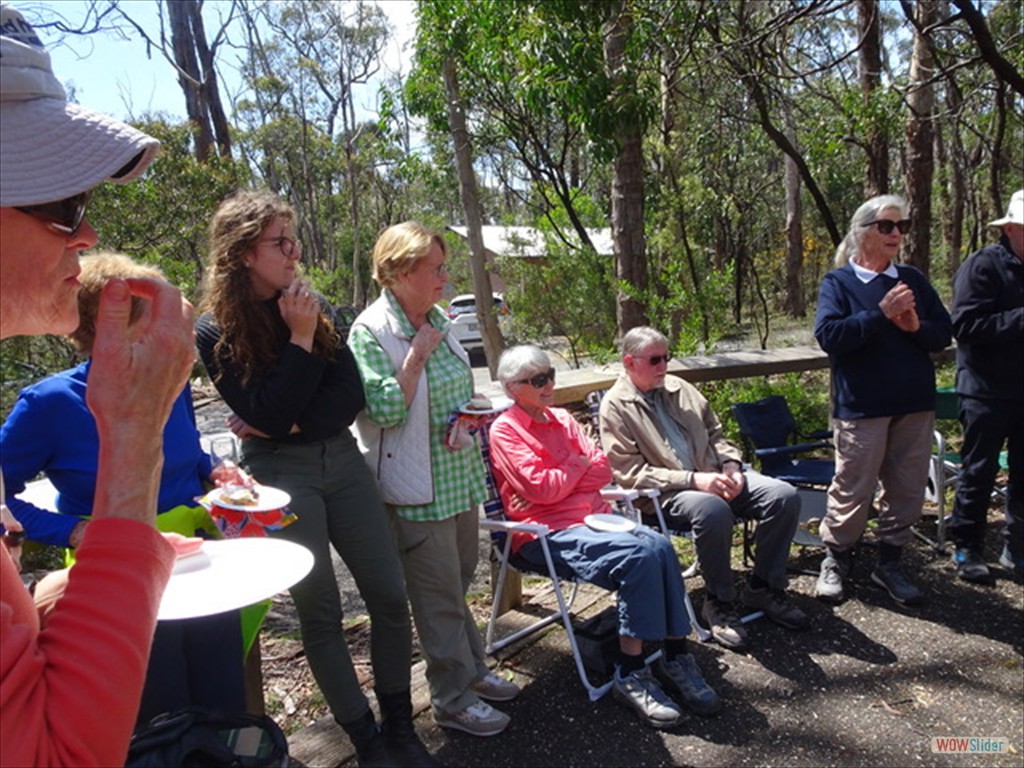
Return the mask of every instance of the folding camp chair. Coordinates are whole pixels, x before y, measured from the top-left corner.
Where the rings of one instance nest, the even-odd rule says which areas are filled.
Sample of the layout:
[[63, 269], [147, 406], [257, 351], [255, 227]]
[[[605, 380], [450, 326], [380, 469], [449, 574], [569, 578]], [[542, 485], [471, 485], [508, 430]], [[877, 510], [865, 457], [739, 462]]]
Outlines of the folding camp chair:
[[942, 431], [943, 425], [939, 422], [956, 423], [959, 427], [957, 395], [953, 388], [945, 388], [936, 390], [935, 428], [933, 434], [934, 450], [931, 457], [924, 499], [935, 506], [937, 517], [935, 539], [931, 538], [915, 528], [913, 534], [940, 552], [945, 548], [946, 527], [952, 518], [946, 511], [946, 492], [948, 488], [955, 486], [961, 472], [961, 459], [959, 453], [951, 450]]
[[[762, 474], [787, 482], [796, 487], [801, 500], [801, 515], [793, 542], [801, 546], [823, 546], [820, 538], [809, 530], [811, 524], [822, 519], [825, 513], [827, 488], [835, 473], [835, 459], [807, 458], [796, 458], [801, 455], [834, 451], [829, 429], [801, 434], [784, 396], [772, 395], [756, 402], [736, 403], [730, 408], [739, 426], [742, 441], [747, 454], [757, 459]], [[745, 560], [749, 557], [751, 536], [745, 536]]]
[[762, 474], [799, 486], [826, 486], [831, 482], [835, 469], [834, 460], [811, 458], [795, 458], [800, 455], [823, 450], [831, 451], [833, 446], [830, 440], [831, 433], [826, 430], [805, 435], [797, 431], [796, 424], [785, 398], [780, 395], [773, 395], [755, 402], [734, 404], [730, 409], [737, 421], [745, 447], [758, 460]]
[[[475, 431], [486, 469], [488, 498], [484, 505], [485, 518], [480, 523], [481, 527], [491, 532], [492, 548], [499, 564], [497, 583], [485, 636], [485, 651], [493, 653], [530, 634], [560, 621], [565, 629], [579, 678], [586, 690], [591, 701], [597, 701], [612, 688], [612, 680], [597, 683], [591, 682], [577, 638], [571, 610], [577, 594], [579, 583], [573, 574], [567, 571], [559, 572], [552, 559], [547, 541], [550, 530], [547, 526], [513, 521], [507, 518], [498, 492], [491, 462], [488, 429], [491, 418], [481, 418]], [[510, 569], [549, 579], [558, 609], [522, 628], [499, 637], [496, 629], [506, 577]], [[546, 566], [542, 570], [511, 553], [512, 537], [513, 533], [529, 533], [535, 535], [540, 543]], [[635, 521], [640, 522], [633, 501], [638, 497], [637, 493], [609, 487], [601, 493], [604, 498]], [[685, 606], [691, 623], [701, 640], [706, 640], [709, 635], [699, 624], [688, 595]], [[660, 656], [660, 649], [645, 660], [649, 664]], [[568, 596], [562, 591], [568, 588]]]

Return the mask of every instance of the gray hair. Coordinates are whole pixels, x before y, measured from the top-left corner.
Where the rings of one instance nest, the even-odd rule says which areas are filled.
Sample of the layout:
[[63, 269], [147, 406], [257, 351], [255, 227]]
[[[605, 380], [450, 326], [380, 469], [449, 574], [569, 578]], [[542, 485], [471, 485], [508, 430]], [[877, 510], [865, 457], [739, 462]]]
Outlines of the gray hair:
[[849, 262], [850, 258], [857, 255], [868, 224], [876, 220], [880, 212], [886, 209], [893, 208], [899, 209], [901, 218], [907, 218], [909, 214], [908, 204], [904, 198], [900, 196], [887, 194], [874, 197], [865, 202], [856, 210], [851, 219], [850, 229], [836, 250], [834, 260], [836, 268], [844, 266]]
[[551, 366], [549, 357], [543, 350], [534, 345], [519, 345], [504, 350], [499, 359], [497, 369], [497, 376], [507, 394], [509, 384], [533, 374], [548, 370]]
[[666, 336], [657, 330], [649, 326], [638, 326], [629, 330], [622, 338], [620, 344], [621, 356], [635, 355], [642, 350], [654, 344], [663, 344], [668, 346], [668, 340]]

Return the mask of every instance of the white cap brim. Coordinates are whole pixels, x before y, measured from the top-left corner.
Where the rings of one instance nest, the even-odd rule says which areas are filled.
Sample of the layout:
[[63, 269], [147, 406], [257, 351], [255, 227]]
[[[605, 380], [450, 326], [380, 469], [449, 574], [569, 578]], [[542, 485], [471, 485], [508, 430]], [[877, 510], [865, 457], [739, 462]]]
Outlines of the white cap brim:
[[1006, 215], [993, 221], [989, 222], [987, 226], [996, 227], [1001, 227], [1007, 224], [1024, 224], [1024, 190], [1018, 190], [1012, 194]]
[[[79, 194], [106, 180], [122, 183], [138, 178], [158, 153], [159, 142], [136, 128], [103, 114], [57, 98], [39, 98], [23, 101], [6, 101], [0, 104], [0, 124], [2, 128], [0, 139], [0, 206], [9, 207], [51, 202]], [[121, 175], [114, 177], [137, 157], [137, 162]]]

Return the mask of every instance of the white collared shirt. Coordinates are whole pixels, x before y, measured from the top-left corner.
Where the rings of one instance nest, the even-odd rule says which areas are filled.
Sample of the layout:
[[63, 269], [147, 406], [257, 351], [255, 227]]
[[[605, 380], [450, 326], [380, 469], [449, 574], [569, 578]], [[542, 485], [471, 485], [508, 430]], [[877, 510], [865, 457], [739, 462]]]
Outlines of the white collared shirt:
[[861, 266], [857, 263], [855, 258], [851, 258], [850, 261], [855, 274], [860, 281], [865, 284], [870, 282], [879, 275], [883, 274], [897, 280], [899, 275], [895, 265], [891, 260], [885, 270], [878, 272], [871, 271]]

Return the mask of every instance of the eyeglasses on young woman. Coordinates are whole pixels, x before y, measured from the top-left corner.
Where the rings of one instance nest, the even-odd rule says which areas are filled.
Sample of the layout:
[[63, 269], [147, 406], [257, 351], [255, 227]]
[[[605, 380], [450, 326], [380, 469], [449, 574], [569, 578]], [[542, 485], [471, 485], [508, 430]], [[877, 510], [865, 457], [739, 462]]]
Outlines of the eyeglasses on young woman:
[[301, 253], [301, 242], [296, 239], [280, 236], [282, 237], [265, 238], [259, 242], [267, 242], [276, 244], [276, 246], [286, 258], [291, 258], [297, 250]]

